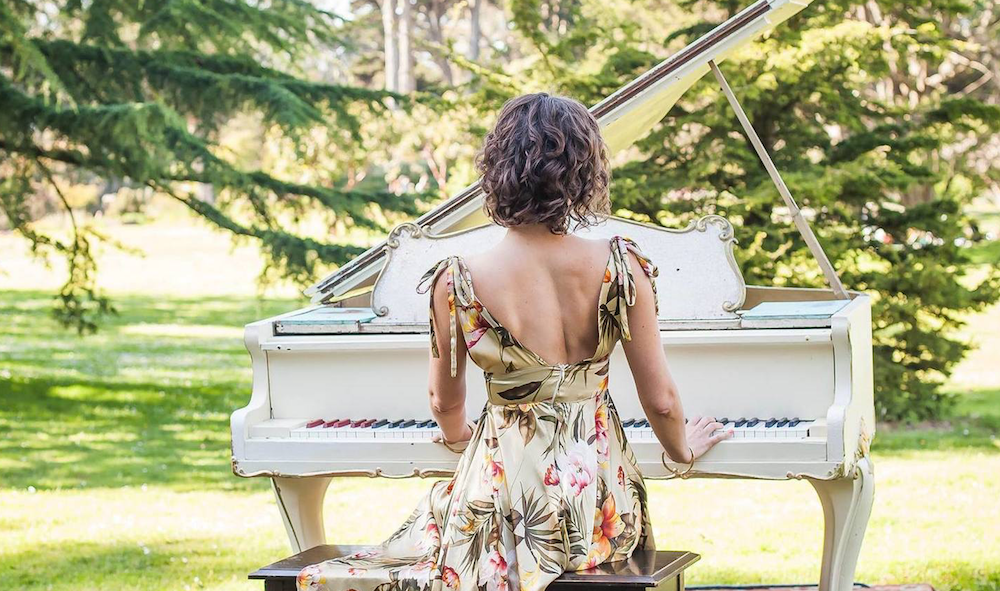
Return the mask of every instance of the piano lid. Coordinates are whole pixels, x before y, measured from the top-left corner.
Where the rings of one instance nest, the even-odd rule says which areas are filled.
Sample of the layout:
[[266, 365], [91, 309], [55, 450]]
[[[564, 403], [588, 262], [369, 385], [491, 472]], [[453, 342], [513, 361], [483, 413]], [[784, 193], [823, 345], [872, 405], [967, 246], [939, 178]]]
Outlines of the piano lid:
[[[652, 129], [687, 90], [710, 70], [709, 61], [720, 62], [751, 40], [786, 20], [804, 8], [812, 0], [758, 0], [714, 29], [613, 93], [590, 109], [599, 122], [610, 152], [614, 154], [630, 146]], [[369, 284], [382, 268], [387, 248], [384, 240], [304, 291], [315, 302], [327, 302], [363, 285]], [[479, 225], [487, 220], [482, 213], [481, 191], [477, 181], [416, 220], [416, 225], [438, 234]]]

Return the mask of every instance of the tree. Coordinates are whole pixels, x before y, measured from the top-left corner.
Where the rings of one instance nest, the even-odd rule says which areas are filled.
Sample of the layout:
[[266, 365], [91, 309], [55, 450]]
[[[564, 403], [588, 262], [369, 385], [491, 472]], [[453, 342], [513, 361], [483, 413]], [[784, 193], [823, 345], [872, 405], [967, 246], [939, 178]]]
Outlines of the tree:
[[[413, 195], [401, 199], [381, 181], [358, 184], [340, 168], [310, 171], [311, 181], [279, 177], [270, 171], [233, 162], [219, 144], [220, 133], [234, 117], [252, 115], [260, 123], [262, 144], [276, 141], [302, 156], [317, 148], [313, 136], [354, 162], [364, 122], [386, 111], [386, 98], [405, 99], [390, 93], [306, 78], [302, 64], [314, 62], [314, 52], [340, 56], [351, 51], [345, 35], [351, 23], [304, 0], [180, 0], [164, 3], [123, 0], [66, 1], [14, 0], [0, 5], [0, 212], [40, 255], [62, 255], [69, 261], [69, 276], [59, 295], [58, 317], [81, 331], [93, 329], [99, 316], [111, 310], [110, 301], [97, 290], [93, 247], [102, 237], [71, 208], [63, 188], [74, 179], [147, 188], [171, 196], [219, 228], [259, 241], [270, 262], [270, 269], [302, 282], [313, 276], [317, 263], [342, 263], [362, 248], [304, 232], [296, 225], [304, 217], [383, 231], [387, 214], [416, 214], [418, 205]], [[48, 194], [72, 222], [71, 235], [66, 237], [40, 231], [35, 223], [38, 205]], [[199, 187], [208, 185], [212, 199], [200, 198]]]
[[[799, 205], [803, 208], [847, 287], [873, 295], [876, 404], [881, 419], [931, 419], [946, 411], [950, 400], [940, 386], [969, 348], [954, 335], [965, 317], [1000, 298], [1000, 272], [975, 265], [966, 246], [973, 231], [962, 209], [972, 198], [997, 187], [1000, 174], [986, 162], [1000, 139], [1000, 93], [985, 87], [995, 66], [995, 8], [988, 3], [862, 1], [814, 1], [805, 11], [721, 65]], [[709, 75], [692, 89], [648, 136], [619, 161], [613, 176], [612, 201], [618, 215], [673, 227], [710, 213], [723, 214], [737, 225], [744, 242], [737, 254], [745, 277], [753, 284], [823, 287], [824, 279], [714, 78]], [[497, 83], [502, 70], [481, 79], [494, 106], [509, 95], [541, 87], [593, 103], [667, 55], [664, 46], [691, 41], [743, 7], [742, 1], [681, 1], [680, 6], [700, 19], [662, 35], [663, 43], [648, 42], [662, 23], [609, 5], [603, 12], [590, 4], [541, 0], [515, 0], [510, 7], [534, 67], [501, 80], [519, 82], [514, 88]], [[963, 29], [971, 26], [979, 41], [963, 37]]]
[[[873, 294], [876, 400], [881, 419], [928, 419], [946, 410], [948, 400], [939, 387], [969, 347], [953, 335], [966, 313], [978, 310], [1000, 297], [1000, 276], [995, 269], [979, 278], [965, 246], [970, 227], [962, 206], [996, 182], [995, 172], [970, 166], [967, 156], [998, 136], [1000, 108], [955, 91], [967, 83], [968, 70], [942, 67], [960, 46], [935, 24], [959, 16], [971, 7], [951, 2], [906, 3], [884, 2], [814, 2], [805, 13], [721, 66], [799, 204], [810, 214], [812, 224], [847, 287]], [[823, 280], [734, 116], [713, 79], [705, 79], [676, 106], [658, 128], [639, 144], [643, 156], [615, 171], [614, 203], [639, 219], [668, 224], [708, 213], [720, 213], [737, 223], [746, 239], [738, 255], [747, 280], [789, 286], [821, 286]], [[731, 11], [732, 3], [713, 3]]]

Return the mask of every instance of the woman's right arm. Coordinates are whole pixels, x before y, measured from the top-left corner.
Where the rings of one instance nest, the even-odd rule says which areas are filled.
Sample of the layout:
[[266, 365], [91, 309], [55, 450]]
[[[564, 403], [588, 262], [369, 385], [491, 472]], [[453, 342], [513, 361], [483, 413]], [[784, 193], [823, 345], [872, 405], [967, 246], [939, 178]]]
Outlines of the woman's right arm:
[[[628, 323], [631, 339], [622, 343], [634, 380], [640, 402], [654, 433], [668, 455], [673, 461], [686, 464], [703, 455], [717, 443], [732, 436], [731, 431], [713, 436], [713, 432], [723, 426], [710, 417], [692, 417], [687, 426], [677, 387], [669, 371], [661, 341], [652, 282], [644, 272], [633, 273], [636, 286], [636, 303], [627, 310]], [[631, 269], [641, 269], [633, 254], [629, 253]]]

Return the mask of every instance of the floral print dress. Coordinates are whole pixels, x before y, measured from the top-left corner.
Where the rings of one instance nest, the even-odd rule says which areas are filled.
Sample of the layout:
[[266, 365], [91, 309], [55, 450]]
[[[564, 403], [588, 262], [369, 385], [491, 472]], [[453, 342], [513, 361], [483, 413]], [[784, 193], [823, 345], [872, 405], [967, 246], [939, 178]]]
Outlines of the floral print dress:
[[[599, 299], [599, 343], [593, 356], [577, 363], [552, 365], [518, 342], [489, 312], [475, 296], [469, 272], [459, 256], [442, 260], [425, 274], [418, 289], [433, 294], [433, 284], [443, 275], [449, 283], [451, 367], [455, 376], [457, 340], [460, 331], [472, 361], [484, 370], [488, 399], [452, 480], [436, 482], [405, 523], [379, 546], [307, 567], [297, 576], [300, 590], [353, 591], [540, 591], [566, 570], [583, 570], [610, 561], [627, 559], [636, 548], [654, 548], [643, 481], [608, 390], [609, 358], [619, 339], [629, 340], [627, 310], [635, 301], [636, 289], [628, 251], [634, 253], [643, 271], [652, 279], [658, 271], [632, 240], [618, 235], [611, 239], [611, 251]], [[432, 322], [432, 354], [438, 355]]]

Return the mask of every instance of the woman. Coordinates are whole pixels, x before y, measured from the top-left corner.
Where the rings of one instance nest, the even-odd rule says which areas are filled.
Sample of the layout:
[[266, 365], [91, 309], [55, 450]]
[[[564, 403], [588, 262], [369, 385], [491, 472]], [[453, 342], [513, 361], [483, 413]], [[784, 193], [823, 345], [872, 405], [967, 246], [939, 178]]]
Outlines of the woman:
[[[677, 390], [666, 365], [658, 329], [653, 264], [630, 239], [590, 240], [568, 234], [572, 228], [594, 224], [607, 214], [609, 174], [606, 151], [597, 122], [579, 102], [542, 93], [519, 97], [506, 103], [478, 158], [488, 216], [509, 231], [495, 248], [466, 260], [455, 255], [440, 262], [426, 273], [419, 289], [430, 290], [431, 359], [429, 385], [431, 409], [442, 431], [439, 442], [462, 455], [453, 479], [436, 483], [408, 520], [379, 547], [305, 568], [299, 576], [300, 589], [379, 591], [442, 590], [531, 591], [542, 589], [566, 570], [578, 570], [629, 557], [636, 548], [654, 548], [644, 485], [608, 390], [609, 355], [621, 339], [645, 414], [669, 457], [690, 464], [728, 434], [712, 435], [721, 425], [708, 417], [685, 422]], [[489, 400], [475, 424], [465, 418], [466, 365], [469, 358], [484, 370]]]

